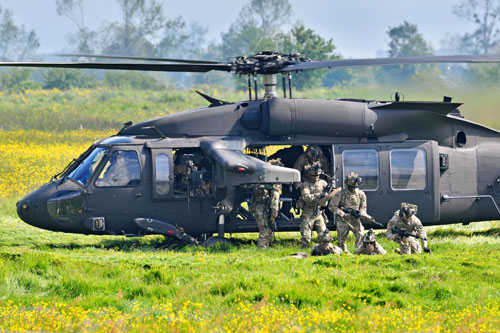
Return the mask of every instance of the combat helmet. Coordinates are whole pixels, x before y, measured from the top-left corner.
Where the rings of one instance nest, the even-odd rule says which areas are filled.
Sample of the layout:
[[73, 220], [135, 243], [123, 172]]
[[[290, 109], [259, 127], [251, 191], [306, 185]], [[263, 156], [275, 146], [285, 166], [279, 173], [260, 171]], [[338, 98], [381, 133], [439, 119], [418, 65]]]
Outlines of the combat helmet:
[[376, 237], [373, 231], [373, 229], [370, 229], [364, 236], [363, 234], [362, 241], [365, 243], [375, 243], [376, 241]]
[[328, 242], [332, 242], [333, 240], [333, 239], [328, 229], [325, 229], [324, 232], [318, 234], [318, 235], [317, 239], [318, 243]]
[[322, 154], [321, 149], [319, 146], [315, 145], [311, 145], [306, 149], [306, 153], [311, 159], [315, 160], [318, 159], [321, 155]]
[[354, 172], [350, 172], [345, 178], [345, 183], [348, 187], [353, 188], [357, 188], [362, 182], [362, 178], [359, 177], [357, 173]]
[[418, 206], [417, 205], [404, 202], [402, 202], [401, 205], [399, 212], [400, 217], [403, 218], [408, 218], [412, 216], [413, 215], [417, 214], [418, 210]]

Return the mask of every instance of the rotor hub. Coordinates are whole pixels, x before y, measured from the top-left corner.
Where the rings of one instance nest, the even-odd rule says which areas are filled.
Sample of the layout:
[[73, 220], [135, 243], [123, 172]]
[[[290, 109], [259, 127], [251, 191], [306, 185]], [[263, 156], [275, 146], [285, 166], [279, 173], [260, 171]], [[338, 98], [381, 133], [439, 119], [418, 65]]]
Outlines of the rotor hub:
[[276, 74], [283, 68], [289, 65], [295, 64], [299, 62], [308, 62], [312, 60], [306, 57], [302, 57], [299, 53], [282, 54], [277, 52], [269, 51], [264, 51], [251, 56], [244, 56], [236, 57], [236, 60], [231, 63], [231, 71], [241, 75]]

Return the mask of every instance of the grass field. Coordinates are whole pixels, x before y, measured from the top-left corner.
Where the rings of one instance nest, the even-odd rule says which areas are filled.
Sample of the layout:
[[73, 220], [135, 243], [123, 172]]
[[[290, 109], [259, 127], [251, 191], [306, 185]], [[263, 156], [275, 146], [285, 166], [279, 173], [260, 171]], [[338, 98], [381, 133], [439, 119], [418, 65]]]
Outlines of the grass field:
[[[433, 331], [489, 332], [500, 329], [500, 222], [494, 222], [427, 228], [433, 254], [407, 257], [398, 256], [392, 251], [397, 245], [379, 234], [379, 240], [389, 253], [385, 256], [331, 256], [320, 258], [297, 259], [286, 256], [299, 250], [298, 233], [279, 233], [273, 248], [258, 251], [255, 246], [256, 234], [233, 235], [235, 245], [214, 248], [190, 247], [172, 251], [161, 235], [138, 238], [88, 236], [57, 233], [36, 229], [20, 221], [15, 212], [15, 202], [26, 193], [44, 183], [87, 148], [96, 139], [113, 134], [128, 120], [138, 121], [187, 108], [203, 106], [205, 102], [191, 94], [179, 92], [124, 92], [99, 90], [35, 91], [20, 95], [0, 95], [0, 235], [0, 331], [7, 331], [249, 331]], [[468, 117], [499, 129], [498, 117], [492, 115], [500, 88], [485, 95], [463, 95], [466, 101], [483, 101], [462, 110]], [[356, 91], [319, 90], [308, 94], [318, 98], [333, 98], [345, 93], [353, 97], [383, 98], [375, 91], [367, 89]], [[222, 99], [244, 98], [245, 94], [215, 92]], [[424, 92], [416, 92], [413, 99], [422, 98]], [[354, 246], [352, 235], [347, 246], [352, 250]]]

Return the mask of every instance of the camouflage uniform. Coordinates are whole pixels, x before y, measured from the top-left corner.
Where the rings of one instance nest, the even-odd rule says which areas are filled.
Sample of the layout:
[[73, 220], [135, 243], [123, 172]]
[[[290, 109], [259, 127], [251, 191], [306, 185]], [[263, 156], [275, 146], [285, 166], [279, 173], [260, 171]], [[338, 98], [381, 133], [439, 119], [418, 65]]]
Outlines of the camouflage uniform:
[[326, 229], [323, 234], [319, 234], [317, 240], [319, 243], [314, 246], [311, 251], [311, 256], [322, 256], [332, 254], [340, 254], [343, 252], [342, 251], [339, 247], [334, 245], [330, 243], [333, 239], [329, 233], [329, 229]]
[[[352, 216], [342, 211], [341, 208], [352, 209], [359, 210], [361, 216], [368, 216], [366, 212], [367, 207], [366, 202], [366, 196], [364, 192], [355, 187], [346, 186], [348, 188], [344, 188], [336, 193], [329, 203], [329, 210], [336, 215], [336, 221], [338, 237], [338, 245], [344, 252], [349, 253], [349, 252], [345, 243], [348, 237], [349, 231], [352, 231], [355, 237], [355, 245], [356, 249], [360, 245], [362, 234], [364, 229], [360, 219], [356, 219]], [[346, 177], [346, 185], [347, 183], [347, 179], [354, 174], [357, 178], [357, 174], [352, 173]]]
[[259, 231], [259, 236], [257, 244], [258, 248], [265, 248], [269, 246], [274, 237], [274, 233], [270, 225], [278, 215], [279, 209], [281, 184], [274, 184], [271, 188], [261, 187], [254, 189], [254, 193], [249, 206], [249, 211], [255, 216]]
[[356, 250], [356, 254], [363, 255], [383, 255], [387, 253], [383, 247], [377, 242], [376, 237], [373, 233], [373, 229], [371, 229], [363, 236], [362, 241]]
[[410, 212], [410, 216], [406, 216], [404, 213], [405, 208], [408, 204], [402, 202], [402, 208], [396, 211], [394, 215], [389, 221], [387, 226], [386, 237], [400, 244], [400, 250], [401, 254], [406, 254], [421, 253], [422, 250], [417, 238], [413, 237], [402, 237], [396, 232], [391, 231], [394, 228], [398, 228], [408, 233], [411, 233], [420, 237], [422, 244], [426, 252], [430, 252], [427, 247], [427, 238], [426, 233], [420, 220], [414, 215], [416, 212], [416, 205], [409, 205], [415, 207], [414, 213]]
[[[298, 170], [301, 174], [302, 179], [307, 178], [305, 171], [315, 164], [319, 163], [321, 168], [327, 175], [331, 176], [331, 169], [330, 164], [327, 158], [323, 154], [320, 147], [314, 145], [308, 147], [307, 150], [298, 157], [293, 167], [293, 168]], [[298, 182], [297, 185], [301, 185]], [[295, 187], [298, 188], [298, 186]]]
[[307, 180], [301, 184], [300, 188], [302, 208], [301, 222], [300, 226], [301, 240], [301, 246], [304, 248], [308, 247], [311, 241], [312, 231], [315, 230], [318, 234], [323, 232], [326, 228], [324, 212], [318, 206], [318, 202], [324, 192], [324, 188], [328, 185], [325, 181], [318, 178], [321, 171], [319, 168], [312, 167], [308, 170], [317, 169], [319, 173], [312, 178], [311, 173], [309, 170]]

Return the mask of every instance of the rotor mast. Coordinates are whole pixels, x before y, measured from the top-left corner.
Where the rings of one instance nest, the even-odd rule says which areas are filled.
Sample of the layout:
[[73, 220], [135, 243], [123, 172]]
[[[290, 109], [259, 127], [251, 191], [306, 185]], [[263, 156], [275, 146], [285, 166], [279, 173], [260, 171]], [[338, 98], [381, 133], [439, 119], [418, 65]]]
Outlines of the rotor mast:
[[263, 81], [265, 90], [264, 97], [266, 99], [272, 98], [276, 98], [278, 97], [277, 90], [277, 74], [263, 74]]

